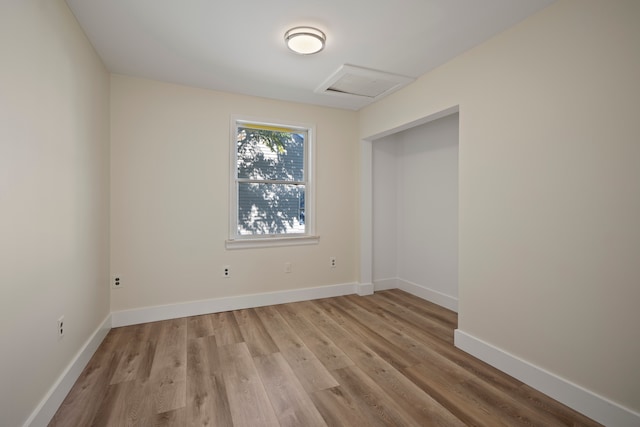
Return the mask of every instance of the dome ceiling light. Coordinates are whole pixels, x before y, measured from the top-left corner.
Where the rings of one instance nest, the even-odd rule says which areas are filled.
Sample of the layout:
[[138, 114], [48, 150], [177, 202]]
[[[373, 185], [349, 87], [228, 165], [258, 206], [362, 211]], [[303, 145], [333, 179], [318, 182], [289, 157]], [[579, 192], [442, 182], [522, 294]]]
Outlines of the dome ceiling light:
[[326, 40], [326, 35], [318, 29], [311, 27], [301, 26], [299, 27], [295, 27], [287, 31], [284, 36], [285, 42], [288, 48], [297, 54], [306, 55], [314, 54], [321, 51], [324, 48]]

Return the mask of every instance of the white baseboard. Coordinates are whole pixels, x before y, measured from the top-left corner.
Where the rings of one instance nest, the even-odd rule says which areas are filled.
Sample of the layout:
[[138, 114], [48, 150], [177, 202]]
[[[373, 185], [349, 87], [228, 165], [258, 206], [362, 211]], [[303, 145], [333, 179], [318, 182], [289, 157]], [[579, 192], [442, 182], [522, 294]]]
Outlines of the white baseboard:
[[374, 292], [375, 288], [373, 283], [358, 283], [356, 286], [356, 293], [360, 296], [372, 295]]
[[613, 402], [586, 389], [500, 349], [457, 328], [455, 332], [455, 346], [551, 397], [602, 424], [611, 427], [635, 427], [640, 426], [640, 414]]
[[46, 427], [49, 423], [87, 364], [111, 328], [111, 315], [110, 313], [92, 334], [53, 385], [23, 425], [23, 427]]
[[374, 287], [375, 291], [380, 291], [387, 290], [396, 289], [399, 287], [397, 278], [391, 278], [387, 279], [382, 279], [374, 281]]
[[331, 285], [247, 295], [234, 296], [166, 305], [146, 307], [136, 309], [112, 312], [112, 327], [117, 327], [197, 315], [286, 303], [347, 295], [367, 291], [367, 286], [356, 283]]
[[438, 291], [398, 278], [397, 280], [397, 288], [429, 301], [458, 313], [458, 298], [444, 294]]

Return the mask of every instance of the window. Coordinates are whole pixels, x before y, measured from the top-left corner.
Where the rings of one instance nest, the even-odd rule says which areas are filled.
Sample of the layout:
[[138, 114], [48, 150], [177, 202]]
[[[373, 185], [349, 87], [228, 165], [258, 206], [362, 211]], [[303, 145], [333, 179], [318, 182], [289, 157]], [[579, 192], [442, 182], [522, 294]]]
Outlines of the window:
[[313, 235], [313, 196], [311, 159], [313, 131], [313, 126], [292, 125], [233, 118], [232, 123], [231, 164], [232, 169], [230, 227], [230, 238], [227, 242], [227, 248], [317, 243], [318, 238]]

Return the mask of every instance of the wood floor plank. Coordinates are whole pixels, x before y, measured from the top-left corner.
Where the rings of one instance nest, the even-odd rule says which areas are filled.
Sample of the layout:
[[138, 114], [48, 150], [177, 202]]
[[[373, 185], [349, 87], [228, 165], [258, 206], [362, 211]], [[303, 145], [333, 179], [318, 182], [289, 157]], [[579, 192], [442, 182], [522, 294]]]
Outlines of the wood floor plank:
[[139, 427], [177, 427], [186, 425], [186, 408], [180, 408], [178, 409], [169, 411], [153, 415], [146, 419]]
[[280, 314], [274, 306], [269, 306], [265, 307], [260, 307], [253, 309], [266, 329], [269, 335], [280, 350], [292, 347], [302, 347], [304, 344], [301, 338], [293, 330]]
[[467, 424], [486, 427], [498, 426], [502, 426], [506, 427], [511, 425], [494, 413], [495, 409], [485, 405], [465, 393], [460, 393], [457, 384], [448, 383], [445, 378], [424, 365], [417, 365], [402, 371], [406, 376], [423, 390], [444, 406], [458, 418]]
[[[382, 388], [356, 366], [343, 368], [333, 372], [338, 379], [342, 388], [359, 404], [362, 410], [372, 415], [380, 421], [380, 424], [387, 426], [412, 426], [419, 427], [424, 425], [408, 416], [399, 406], [396, 402], [389, 398]], [[460, 426], [463, 424], [456, 424]]]
[[[50, 427], [64, 427], [69, 425], [69, 420], [74, 420], [75, 425], [90, 425], [100, 409], [101, 404], [108, 391], [110, 379], [119, 364], [120, 355], [113, 352], [99, 353], [95, 354], [83, 371], [49, 424]], [[93, 393], [85, 393], [85, 390], [89, 390]]]
[[233, 312], [224, 312], [220, 313], [216, 313], [209, 315], [216, 339], [217, 345], [219, 346], [239, 343], [244, 341], [243, 337]]
[[126, 398], [122, 389], [126, 387], [127, 383], [118, 383], [113, 385], [109, 385], [107, 389], [107, 393], [101, 401], [100, 409], [97, 413], [93, 423], [86, 425], [90, 425], [93, 427], [103, 427], [111, 425], [117, 425], [118, 422], [122, 422], [126, 415], [126, 407], [125, 409]]
[[342, 386], [332, 388], [315, 392], [311, 394], [311, 398], [328, 425], [332, 427], [351, 427], [355, 426], [382, 427], [385, 425], [381, 419], [375, 416], [375, 414], [367, 409], [362, 407], [356, 399], [344, 391]]
[[149, 381], [153, 384], [153, 395], [156, 413], [161, 413], [184, 407], [186, 403], [186, 383], [187, 323], [186, 318], [157, 322], [157, 328], [161, 328], [158, 334], [158, 340], [162, 341], [162, 345], [157, 348], [151, 369]]
[[107, 394], [102, 402], [101, 408], [95, 418], [92, 426], [96, 427], [111, 426], [143, 426], [147, 418], [153, 411], [151, 408], [153, 407], [152, 397], [149, 392], [149, 383], [139, 383], [134, 380], [132, 381], [117, 383], [109, 386]]
[[343, 309], [330, 300], [320, 300], [314, 304], [319, 307], [324, 311], [327, 316], [347, 331], [353, 338], [363, 343], [383, 358], [397, 369], [402, 369], [420, 363], [420, 359], [400, 349], [393, 345], [386, 339], [374, 331], [353, 320]]
[[450, 426], [463, 425], [460, 420], [439, 402], [420, 388], [381, 358], [375, 355], [369, 355], [365, 353], [357, 354], [358, 350], [354, 347], [350, 353], [357, 362], [357, 366], [386, 391], [390, 399], [394, 400], [405, 412], [415, 420], [430, 426]]
[[161, 380], [153, 382], [154, 397], [155, 411], [157, 413], [167, 412], [172, 410], [181, 408], [186, 405], [186, 392], [187, 384], [186, 380], [180, 381], [168, 380]]
[[375, 313], [381, 316], [385, 316], [390, 320], [395, 320], [395, 323], [408, 323], [414, 325], [432, 336], [452, 345], [454, 339], [451, 326], [439, 319], [426, 317], [402, 305], [395, 302], [391, 299], [387, 299], [382, 296], [376, 299], [368, 298], [349, 299], [355, 303], [364, 306], [368, 309], [375, 307]]
[[314, 325], [298, 313], [295, 304], [278, 305], [276, 308], [283, 318], [297, 334], [318, 359], [329, 371], [349, 366], [353, 366], [354, 362], [330, 339]]
[[[90, 360], [49, 424], [51, 426], [67, 426], [69, 418], [79, 425], [90, 425], [100, 408], [102, 400], [106, 396], [111, 379], [117, 368], [127, 343], [131, 338], [131, 328], [114, 328], [107, 335], [96, 352]], [[93, 393], [86, 393], [87, 389]]]
[[262, 322], [257, 315], [254, 309], [246, 309], [233, 312], [245, 342], [250, 351], [252, 356], [266, 355], [278, 352], [278, 348], [264, 326]]
[[187, 339], [200, 338], [214, 335], [215, 331], [212, 322], [212, 316], [207, 314], [207, 315], [194, 316], [187, 318]]
[[119, 363], [111, 379], [110, 384], [113, 384], [135, 380], [137, 378], [141, 375], [140, 371], [146, 369], [145, 360], [148, 355], [151, 344], [149, 341], [145, 341], [131, 340], [126, 346]]
[[447, 325], [453, 329], [457, 328], [457, 314], [453, 311], [428, 301], [422, 299], [398, 289], [385, 291], [371, 295], [375, 297], [383, 297], [387, 300], [392, 302], [397, 305], [408, 309], [410, 312], [418, 314], [427, 319], [431, 319], [439, 321]]
[[273, 338], [280, 352], [293, 370], [306, 391], [310, 392], [334, 387], [339, 385], [330, 373], [282, 317], [274, 307], [264, 307], [255, 309], [267, 331]]
[[277, 427], [279, 423], [255, 366], [250, 352], [246, 343], [224, 345], [218, 348], [221, 363], [225, 368], [223, 375], [228, 397], [234, 427], [272, 426]]
[[214, 336], [191, 339], [188, 342], [188, 350], [187, 369], [188, 377], [186, 425], [193, 426], [233, 426], [228, 399], [217, 348], [216, 340]]
[[317, 330], [313, 324], [302, 314], [302, 310], [309, 306], [304, 301], [302, 302], [297, 302], [279, 305], [275, 306], [276, 309], [296, 333], [299, 337], [303, 338]]
[[299, 347], [290, 347], [281, 351], [281, 353], [291, 367], [297, 377], [307, 392], [311, 392], [334, 387], [339, 385], [335, 379], [327, 369], [306, 346]]
[[296, 376], [289, 364], [279, 352], [270, 355], [255, 357], [254, 362], [265, 387], [269, 391], [268, 396], [278, 419], [282, 427], [295, 427], [299, 426], [312, 427], [326, 427], [327, 425]]

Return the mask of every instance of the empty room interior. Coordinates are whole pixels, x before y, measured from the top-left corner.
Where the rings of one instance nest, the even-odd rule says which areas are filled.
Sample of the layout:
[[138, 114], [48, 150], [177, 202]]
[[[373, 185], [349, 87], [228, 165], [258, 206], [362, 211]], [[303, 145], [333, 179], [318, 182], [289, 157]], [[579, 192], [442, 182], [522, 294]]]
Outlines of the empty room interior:
[[0, 6], [0, 332], [0, 426], [12, 427], [110, 425], [294, 426], [333, 425], [640, 426], [640, 2], [635, 0], [553, 0], [273, 2], [187, 2], [48, 0], [6, 0]]

